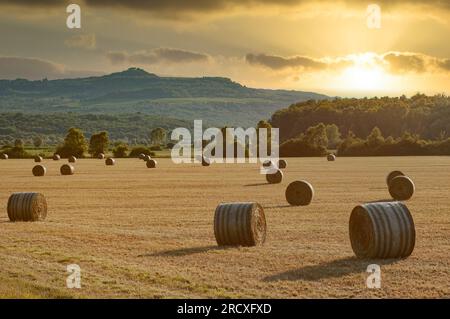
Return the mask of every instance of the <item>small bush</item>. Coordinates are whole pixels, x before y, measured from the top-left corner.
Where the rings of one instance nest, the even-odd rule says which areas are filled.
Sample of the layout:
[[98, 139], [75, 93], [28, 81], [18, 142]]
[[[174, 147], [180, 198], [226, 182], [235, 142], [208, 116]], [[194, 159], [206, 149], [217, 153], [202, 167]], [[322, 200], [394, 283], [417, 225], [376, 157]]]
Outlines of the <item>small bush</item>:
[[128, 156], [127, 153], [129, 150], [128, 145], [124, 144], [119, 144], [112, 151], [115, 158], [123, 158]]
[[153, 151], [161, 151], [162, 149], [160, 145], [152, 145], [151, 147], [150, 145], [150, 150]]
[[156, 154], [153, 152], [148, 148], [140, 146], [141, 147], [136, 147], [132, 149], [129, 155], [129, 157], [133, 157], [138, 158], [141, 153], [146, 155], [153, 156]]

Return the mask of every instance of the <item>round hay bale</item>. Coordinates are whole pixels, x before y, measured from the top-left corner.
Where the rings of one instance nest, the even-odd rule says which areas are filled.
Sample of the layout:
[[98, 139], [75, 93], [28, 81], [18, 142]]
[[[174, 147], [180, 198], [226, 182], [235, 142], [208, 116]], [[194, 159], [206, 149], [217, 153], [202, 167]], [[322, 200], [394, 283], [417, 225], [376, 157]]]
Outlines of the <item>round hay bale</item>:
[[287, 167], [287, 162], [285, 160], [281, 159], [279, 160], [278, 161], [278, 165], [277, 165], [279, 169], [283, 169]]
[[413, 181], [408, 177], [406, 176], [397, 176], [392, 179], [389, 184], [389, 192], [393, 199], [401, 201], [408, 200], [413, 196], [415, 190], [415, 186]]
[[286, 199], [289, 204], [295, 206], [305, 206], [310, 204], [314, 196], [314, 190], [311, 184], [305, 181], [295, 181], [290, 183], [286, 189], [285, 194]]
[[262, 166], [266, 168], [271, 167], [273, 165], [272, 161], [268, 160], [267, 160], [263, 162]]
[[409, 256], [413, 251], [415, 244], [415, 228], [413, 219], [411, 214], [407, 207], [401, 202], [376, 202], [360, 205], [354, 208], [351, 214], [349, 224], [349, 232], [352, 249], [358, 258], [381, 258], [385, 259], [392, 258], [401, 258]]
[[40, 156], [35, 156], [34, 158], [34, 162], [42, 162], [43, 160], [44, 159]]
[[266, 236], [266, 223], [264, 211], [261, 205], [254, 202], [248, 203], [222, 203], [216, 207], [214, 219], [214, 232], [217, 243], [220, 246], [228, 245], [247, 246], [252, 246], [261, 245], [265, 242]]
[[283, 174], [281, 170], [277, 169], [275, 172], [270, 174], [266, 174], [266, 179], [268, 183], [273, 184], [281, 183], [283, 176]]
[[6, 160], [10, 157], [5, 153], [1, 153], [3, 154], [0, 154], [0, 159], [5, 160]]
[[104, 159], [105, 157], [106, 156], [102, 153], [100, 153], [97, 155], [97, 159]]
[[155, 168], [157, 164], [157, 162], [155, 160], [151, 159], [147, 161], [146, 160], [146, 164], [147, 168]]
[[150, 155], [145, 155], [144, 160], [145, 161], [147, 162], [148, 161], [152, 159]]
[[114, 159], [110, 157], [109, 157], [105, 160], [105, 164], [108, 166], [112, 166], [115, 165], [115, 159]]
[[146, 155], [142, 153], [140, 153], [138, 157], [139, 159], [144, 160], [146, 157]]
[[202, 166], [206, 166], [204, 167], [210, 166], [210, 162], [209, 158], [203, 157], [202, 158]]
[[58, 154], [54, 154], [52, 158], [53, 158], [54, 161], [57, 161], [61, 159], [60, 155]]
[[387, 177], [386, 180], [387, 185], [389, 188], [389, 185], [393, 178], [397, 177], [398, 176], [404, 176], [406, 175], [402, 172], [397, 170], [390, 172]]
[[44, 176], [46, 173], [46, 168], [42, 165], [35, 165], [32, 170], [33, 175], [36, 176]]
[[68, 162], [73, 163], [75, 163], [77, 160], [78, 159], [74, 156], [70, 156], [68, 159]]
[[7, 206], [7, 211], [9, 219], [13, 222], [18, 221], [33, 221], [44, 220], [47, 215], [47, 203], [43, 194], [37, 193], [29, 192], [31, 193], [13, 193], [9, 198]]
[[336, 160], [336, 156], [333, 154], [328, 154], [327, 156], [327, 160], [330, 161], [335, 161]]
[[61, 166], [60, 171], [61, 175], [73, 175], [75, 170], [74, 166], [73, 166], [69, 164], [65, 164]]

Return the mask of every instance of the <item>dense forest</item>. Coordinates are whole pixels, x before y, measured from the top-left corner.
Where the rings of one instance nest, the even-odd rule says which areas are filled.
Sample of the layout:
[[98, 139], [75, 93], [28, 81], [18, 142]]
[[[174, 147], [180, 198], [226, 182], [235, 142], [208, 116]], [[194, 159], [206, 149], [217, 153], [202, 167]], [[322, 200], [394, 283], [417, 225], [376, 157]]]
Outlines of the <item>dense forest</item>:
[[280, 155], [285, 156], [323, 156], [332, 148], [341, 156], [386, 156], [409, 155], [450, 155], [450, 98], [443, 95], [429, 96], [417, 94], [410, 98], [403, 96], [398, 98], [340, 99], [302, 102], [276, 112], [269, 122], [273, 127], [279, 127], [281, 136]]
[[320, 123], [329, 124], [336, 124], [341, 134], [345, 136], [351, 131], [357, 138], [365, 138], [370, 134], [374, 127], [378, 127], [384, 136], [400, 137], [406, 132], [422, 137], [420, 138], [435, 140], [450, 137], [450, 97], [442, 95], [428, 96], [421, 94], [417, 94], [409, 98], [404, 96], [400, 97], [365, 98], [361, 99], [351, 98], [337, 98], [329, 100], [312, 100], [295, 104], [274, 113], [269, 121], [273, 127], [279, 127], [281, 141], [285, 141], [291, 138], [296, 138], [310, 127], [314, 126]]

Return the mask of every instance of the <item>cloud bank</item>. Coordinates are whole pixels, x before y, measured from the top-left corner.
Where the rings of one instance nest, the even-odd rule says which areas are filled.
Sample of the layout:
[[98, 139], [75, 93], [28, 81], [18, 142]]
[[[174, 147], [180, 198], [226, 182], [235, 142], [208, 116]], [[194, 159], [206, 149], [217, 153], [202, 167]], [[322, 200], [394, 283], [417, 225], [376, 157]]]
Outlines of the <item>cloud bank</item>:
[[170, 48], [158, 48], [153, 50], [132, 53], [113, 51], [115, 52], [108, 52], [106, 56], [112, 64], [116, 65], [123, 64], [129, 64], [150, 65], [159, 63], [174, 64], [183, 63], [206, 62], [209, 60], [209, 56], [203, 53], [194, 52], [185, 50]]

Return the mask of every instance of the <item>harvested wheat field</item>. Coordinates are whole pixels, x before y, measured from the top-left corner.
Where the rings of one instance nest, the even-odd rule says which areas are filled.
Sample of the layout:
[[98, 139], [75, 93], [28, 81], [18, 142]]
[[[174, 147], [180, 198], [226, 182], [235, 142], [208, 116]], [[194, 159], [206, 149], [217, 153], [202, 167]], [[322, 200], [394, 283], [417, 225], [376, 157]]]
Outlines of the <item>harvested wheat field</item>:
[[[296, 298], [324, 297], [371, 298], [450, 297], [450, 157], [381, 157], [377, 158], [340, 158], [335, 162], [329, 162], [324, 158], [289, 158], [287, 168], [283, 170], [284, 178], [280, 184], [268, 184], [256, 164], [225, 165], [216, 163], [206, 168], [200, 164], [175, 165], [168, 159], [158, 159], [158, 167], [150, 170], [139, 159], [118, 159], [115, 166], [107, 167], [102, 160], [77, 159], [75, 175], [61, 177], [59, 161], [43, 160], [48, 172], [44, 177], [33, 177], [31, 170], [34, 164], [32, 160], [9, 160], [0, 162], [0, 297], [68, 297], [211, 298], [245, 297]], [[389, 198], [385, 177], [393, 170], [401, 170], [414, 181], [416, 188], [413, 198], [405, 203], [413, 214], [416, 230], [416, 245], [411, 257], [401, 260], [357, 260], [350, 246], [348, 223], [351, 211], [357, 204]], [[214, 210], [220, 202], [256, 201], [264, 207], [267, 226], [267, 239], [263, 246], [239, 248], [218, 247], [214, 235]], [[37, 222], [9, 222], [6, 210], [9, 196], [15, 192], [38, 192], [45, 195], [48, 205], [47, 219]], [[315, 194], [310, 206], [289, 206], [285, 198], [286, 187], [294, 180], [305, 180], [313, 185]], [[382, 286], [379, 290], [366, 288], [367, 266], [373, 263], [381, 265]], [[81, 268], [81, 289], [66, 289], [66, 266], [77, 263]]]

